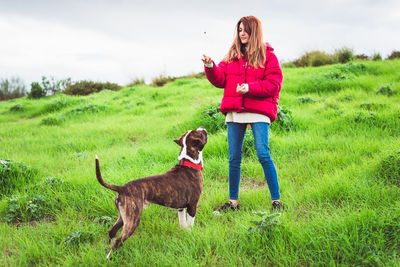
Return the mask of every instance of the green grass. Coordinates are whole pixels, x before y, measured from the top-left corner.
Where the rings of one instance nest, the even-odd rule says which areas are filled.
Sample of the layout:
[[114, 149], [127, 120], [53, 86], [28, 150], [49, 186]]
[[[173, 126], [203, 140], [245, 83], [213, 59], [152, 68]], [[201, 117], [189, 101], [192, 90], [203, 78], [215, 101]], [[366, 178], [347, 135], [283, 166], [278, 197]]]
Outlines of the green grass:
[[[222, 90], [215, 88], [205, 79], [179, 79], [158, 88], [144, 85], [125, 88], [117, 92], [108, 90], [82, 97], [58, 95], [37, 100], [23, 98], [0, 102], [0, 159], [10, 160], [24, 169], [13, 176], [3, 169], [0, 186], [12, 185], [13, 190], [1, 188], [0, 215], [0, 265], [58, 265], [201, 266], [335, 265], [400, 266], [400, 89], [399, 60], [378, 62], [357, 62], [313, 68], [284, 68], [284, 81], [280, 102], [292, 115], [291, 127], [288, 131], [272, 125], [270, 136], [270, 149], [278, 170], [282, 200], [289, 209], [279, 218], [280, 223], [252, 233], [247, 232], [253, 221], [261, 219], [253, 212], [270, 210], [269, 192], [249, 134], [245, 141], [246, 146], [242, 167], [240, 201], [242, 208], [239, 212], [218, 217], [212, 215], [213, 209], [228, 199], [228, 172], [226, 130], [215, 108], [222, 96]], [[172, 141], [186, 131], [202, 125], [210, 129], [209, 141], [204, 150], [204, 186], [193, 231], [180, 229], [176, 211], [153, 205], [144, 211], [141, 222], [134, 235], [114, 254], [111, 262], [104, 259], [108, 248], [107, 231], [118, 216], [114, 206], [114, 193], [98, 184], [94, 170], [94, 156], [99, 155], [103, 175], [109, 183], [121, 185], [130, 180], [165, 172], [177, 162], [179, 147]], [[390, 87], [393, 95], [386, 94], [382, 87]]]

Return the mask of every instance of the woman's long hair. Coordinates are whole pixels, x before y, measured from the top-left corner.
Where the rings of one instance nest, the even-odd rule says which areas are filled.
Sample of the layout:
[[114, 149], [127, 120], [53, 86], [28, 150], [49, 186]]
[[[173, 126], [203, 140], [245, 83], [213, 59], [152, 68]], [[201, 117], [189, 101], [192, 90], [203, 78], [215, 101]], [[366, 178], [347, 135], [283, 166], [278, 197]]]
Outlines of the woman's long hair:
[[[244, 58], [246, 50], [247, 50], [247, 59], [248, 63], [255, 68], [262, 67], [266, 59], [266, 47], [263, 41], [262, 25], [260, 21], [256, 17], [252, 16], [241, 17], [236, 26], [236, 35], [234, 40], [228, 52], [223, 61], [227, 62], [231, 62], [237, 58]], [[243, 23], [244, 29], [249, 35], [249, 40], [247, 44], [247, 49], [242, 45], [239, 34], [239, 28], [241, 23]]]

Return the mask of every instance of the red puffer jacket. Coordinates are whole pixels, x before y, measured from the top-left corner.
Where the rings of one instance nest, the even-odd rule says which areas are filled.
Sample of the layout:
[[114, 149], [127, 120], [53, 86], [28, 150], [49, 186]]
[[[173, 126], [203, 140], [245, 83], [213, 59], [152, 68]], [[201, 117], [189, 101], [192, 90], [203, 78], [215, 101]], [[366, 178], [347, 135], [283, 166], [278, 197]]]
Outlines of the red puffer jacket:
[[[220, 108], [224, 116], [229, 111], [257, 113], [268, 116], [272, 122], [276, 119], [279, 95], [281, 88], [283, 76], [278, 60], [273, 51], [274, 50], [267, 42], [266, 59], [262, 67], [255, 68], [247, 64], [247, 60], [240, 58], [228, 63], [222, 61], [217, 67], [214, 63], [213, 69], [205, 67], [206, 76], [213, 85], [219, 88], [225, 88]], [[236, 92], [237, 85], [247, 83], [249, 86], [249, 92], [243, 95]]]

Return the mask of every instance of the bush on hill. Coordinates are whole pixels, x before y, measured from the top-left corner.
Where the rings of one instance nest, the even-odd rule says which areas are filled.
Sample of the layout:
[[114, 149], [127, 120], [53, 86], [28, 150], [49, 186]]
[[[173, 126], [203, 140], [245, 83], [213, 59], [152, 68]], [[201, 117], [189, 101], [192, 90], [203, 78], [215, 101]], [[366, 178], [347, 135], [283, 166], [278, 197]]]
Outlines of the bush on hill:
[[315, 66], [319, 66], [336, 63], [335, 62], [335, 58], [332, 56], [320, 51], [310, 51], [312, 52], [308, 52], [293, 62], [294, 65], [298, 67]]
[[337, 62], [342, 63], [346, 63], [352, 60], [353, 58], [353, 50], [345, 47], [340, 49], [335, 50], [334, 56], [337, 60]]
[[158, 75], [160, 76], [153, 78], [151, 85], [152, 86], [159, 87], [163, 86], [167, 83], [176, 80], [176, 77], [167, 76], [169, 77], [167, 77], [162, 75]]
[[400, 58], [400, 51], [392, 51], [392, 53], [386, 58], [390, 60], [397, 58]]
[[[299, 58], [293, 61], [282, 64], [285, 67], [298, 67], [319, 66], [340, 63], [346, 63], [352, 61], [353, 59], [362, 60], [368, 60], [379, 61], [383, 59], [380, 53], [375, 53], [369, 57], [364, 54], [359, 54], [355, 55], [352, 49], [345, 47], [342, 48], [334, 50], [336, 51], [332, 54], [328, 54], [324, 52], [317, 50], [307, 52]], [[386, 59], [391, 59], [400, 58], [400, 51], [392, 51], [392, 53]]]
[[107, 82], [97, 82], [91, 81], [83, 80], [68, 85], [66, 89], [64, 91], [65, 94], [70, 95], [90, 95], [88, 94], [99, 92], [106, 89], [116, 91], [120, 90], [122, 87], [115, 83]]
[[32, 82], [31, 85], [31, 89], [28, 95], [29, 98], [36, 99], [42, 98], [42, 97], [46, 96], [47, 93], [43, 87], [37, 82]]
[[373, 57], [372, 55], [372, 60], [375, 61], [381, 61], [382, 59], [382, 55], [381, 57], [380, 53], [374, 53]]
[[354, 55], [354, 59], [359, 60], [368, 60], [369, 58], [367, 55], [363, 54], [356, 54], [358, 55]]
[[3, 100], [7, 100], [22, 97], [26, 95], [26, 92], [25, 85], [21, 79], [17, 77], [13, 77], [9, 79], [1, 79], [0, 82], [0, 101]]
[[47, 78], [46, 76], [42, 76], [42, 80], [39, 84], [39, 82], [32, 82], [31, 85], [31, 90], [28, 95], [29, 98], [33, 98], [36, 99], [44, 97], [47, 95], [53, 95], [57, 93], [57, 92], [61, 92], [71, 84], [71, 78], [69, 78], [62, 80], [55, 80], [54, 77]]
[[134, 79], [129, 83], [125, 86], [129, 87], [133, 87], [139, 85], [144, 85], [145, 83], [145, 82], [144, 78], [136, 78]]
[[57, 92], [61, 92], [65, 90], [71, 83], [71, 78], [69, 78], [62, 80], [55, 80], [54, 77], [46, 78], [48, 77], [42, 76], [42, 80], [41, 85], [43, 89], [46, 93], [46, 95], [51, 94], [49, 95], [53, 95], [57, 93]]

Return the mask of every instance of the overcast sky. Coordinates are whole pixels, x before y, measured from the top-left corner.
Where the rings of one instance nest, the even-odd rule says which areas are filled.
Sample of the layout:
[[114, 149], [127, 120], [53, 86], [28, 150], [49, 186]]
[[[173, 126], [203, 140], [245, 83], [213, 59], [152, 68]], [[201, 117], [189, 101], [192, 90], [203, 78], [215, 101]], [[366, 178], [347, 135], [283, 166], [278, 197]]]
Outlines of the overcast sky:
[[281, 62], [286, 62], [297, 58], [307, 51], [320, 50], [330, 53], [340, 47], [348, 47], [358, 54], [363, 53], [369, 55], [380, 53], [384, 58], [394, 50], [400, 50], [400, 0], [394, 0], [310, 0], [306, 1], [284, 0], [263, 1], [259, 0], [228, 1], [208, 0], [199, 1], [155, 0], [140, 1], [112, 0], [48, 0], [0, 0], [0, 79], [18, 75], [28, 84], [33, 81], [40, 81], [42, 75], [59, 79], [71, 77], [73, 81], [84, 79], [115, 82], [124, 85], [136, 78], [144, 77], [148, 83], [159, 74], [177, 76], [203, 71], [201, 57], [204, 52], [217, 62], [221, 60], [232, 42], [235, 32], [235, 25], [242, 16], [253, 15], [259, 18], [263, 24], [264, 40], [272, 45]]

